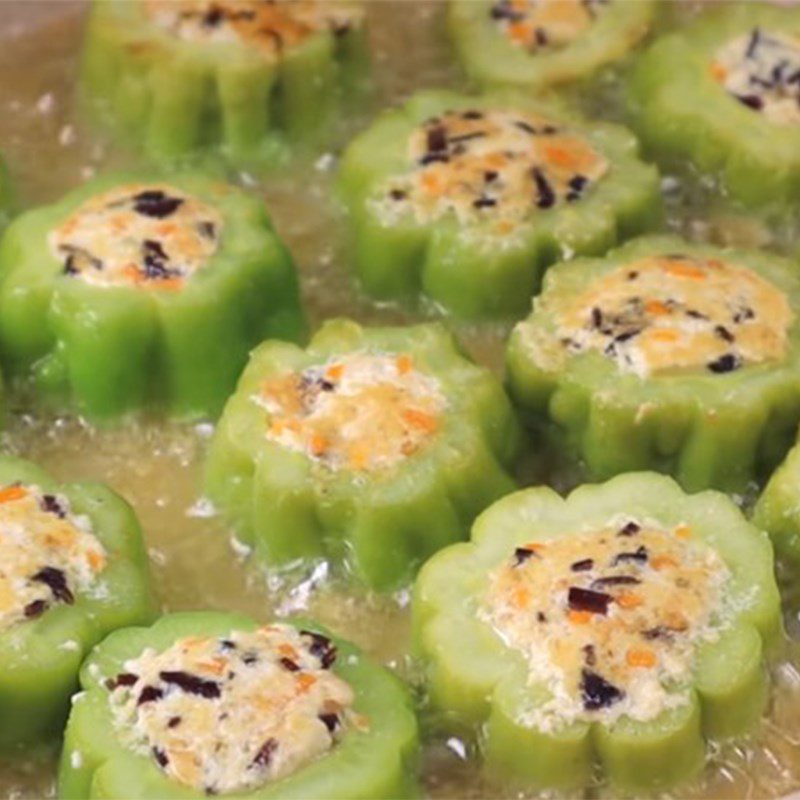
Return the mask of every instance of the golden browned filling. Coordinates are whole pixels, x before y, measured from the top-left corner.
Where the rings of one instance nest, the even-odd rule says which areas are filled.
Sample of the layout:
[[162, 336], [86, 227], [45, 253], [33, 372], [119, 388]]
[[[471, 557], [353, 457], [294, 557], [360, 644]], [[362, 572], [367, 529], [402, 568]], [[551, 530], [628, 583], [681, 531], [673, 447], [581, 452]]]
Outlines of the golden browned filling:
[[49, 494], [32, 485], [13, 484], [0, 487], [0, 628], [4, 629], [21, 621], [39, 617], [52, 606], [62, 603], [73, 605], [76, 593], [89, 591], [106, 563], [105, 549], [92, 532], [89, 518], [73, 514], [67, 498], [59, 494]]
[[698, 540], [688, 524], [666, 529], [656, 523], [619, 516], [600, 529], [523, 545], [490, 574], [488, 590], [479, 614], [509, 646], [525, 654], [532, 682], [547, 688], [550, 697], [535, 708], [521, 709], [521, 718], [531, 726], [551, 730], [578, 719], [609, 721], [623, 715], [642, 721], [654, 718], [663, 710], [686, 702], [697, 643], [715, 638], [727, 620], [722, 589], [729, 572], [717, 554]]
[[585, 138], [561, 125], [529, 112], [464, 110], [451, 111], [427, 121], [413, 133], [409, 145], [409, 154], [413, 167], [409, 173], [391, 178], [379, 203], [384, 217], [412, 211], [419, 221], [430, 221], [454, 212], [462, 222], [481, 220], [494, 223], [498, 233], [508, 233], [537, 211], [578, 202], [608, 170], [608, 162]]
[[196, 42], [241, 42], [254, 47], [264, 55], [274, 58], [320, 31], [330, 31], [337, 35], [342, 35], [362, 23], [363, 13], [357, 5], [330, 0], [323, 2], [312, 0], [146, 0], [146, 13], [155, 24], [182, 40]]
[[616, 362], [621, 369], [644, 376], [665, 370], [701, 367], [713, 373], [731, 372], [745, 365], [780, 360], [785, 354], [788, 331], [793, 316], [786, 296], [773, 285], [752, 271], [715, 259], [674, 254], [643, 259], [616, 269], [594, 283], [575, 300], [559, 308], [556, 314], [557, 335], [564, 350], [571, 355], [595, 349]]
[[268, 413], [267, 438], [290, 449], [301, 452], [333, 469], [343, 468], [368, 471], [390, 466], [415, 453], [425, 446], [439, 430], [447, 402], [436, 379], [417, 370], [410, 355], [360, 353], [266, 380], [253, 400]]
[[755, 28], [749, 33], [727, 42], [718, 49], [710, 66], [712, 76], [733, 96], [747, 107], [758, 112], [771, 122], [782, 125], [800, 125], [800, 36], [787, 32]]
[[223, 226], [222, 215], [213, 207], [168, 185], [125, 185], [91, 198], [48, 235], [51, 252], [63, 264], [64, 274], [97, 286], [137, 286], [165, 290], [179, 290], [194, 272], [205, 266], [218, 249]]
[[498, 0], [491, 6], [490, 15], [501, 30], [512, 42], [531, 52], [556, 49], [572, 44], [591, 28], [598, 16], [609, 4], [611, 0]]
[[336, 646], [324, 636], [285, 625], [269, 625], [252, 632], [235, 631], [224, 637], [187, 637], [179, 640], [161, 653], [148, 648], [140, 656], [125, 663], [123, 672], [106, 680], [115, 726], [125, 746], [151, 757], [170, 778], [210, 794], [247, 790], [291, 774], [329, 751], [351, 727], [364, 728], [368, 722], [353, 711], [354, 693], [348, 684], [329, 670], [337, 658]]

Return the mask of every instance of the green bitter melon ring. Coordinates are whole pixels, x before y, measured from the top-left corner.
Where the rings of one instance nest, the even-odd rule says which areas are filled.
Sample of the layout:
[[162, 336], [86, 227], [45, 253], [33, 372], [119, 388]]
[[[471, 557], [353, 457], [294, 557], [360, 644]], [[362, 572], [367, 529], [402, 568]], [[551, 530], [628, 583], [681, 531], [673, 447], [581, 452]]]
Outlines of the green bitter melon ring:
[[78, 188], [54, 205], [29, 211], [16, 218], [5, 233], [0, 250], [0, 353], [7, 376], [33, 380], [42, 397], [70, 401], [85, 415], [98, 421], [150, 406], [161, 407], [180, 417], [215, 416], [234, 386], [250, 348], [267, 335], [296, 340], [305, 330], [293, 262], [274, 231], [260, 200], [225, 183], [190, 173], [159, 178], [106, 176]]
[[122, 629], [102, 642], [81, 669], [83, 691], [75, 697], [67, 728], [58, 781], [59, 797], [68, 800], [125, 798], [190, 800], [216, 794], [257, 799], [313, 797], [371, 800], [416, 796], [415, 763], [418, 746], [417, 726], [408, 695], [396, 679], [349, 644], [332, 638], [313, 623], [297, 622], [260, 626], [236, 613], [186, 612], [163, 616], [152, 627]]
[[346, 320], [325, 323], [307, 349], [270, 341], [257, 348], [219, 422], [207, 461], [206, 484], [208, 495], [235, 524], [244, 542], [255, 546], [269, 565], [281, 566], [325, 557], [344, 561], [357, 577], [379, 589], [392, 588], [409, 578], [417, 566], [440, 547], [465, 537], [476, 514], [516, 485], [509, 473], [520, 445], [518, 424], [499, 382], [485, 369], [474, 365], [460, 353], [451, 335], [440, 325], [367, 329]]
[[795, 569], [800, 566], [800, 447], [796, 443], [777, 470], [772, 474], [756, 504], [753, 515], [753, 522], [770, 534], [778, 556], [787, 559]]
[[638, 160], [636, 140], [627, 130], [611, 124], [580, 122], [553, 108], [514, 93], [496, 93], [474, 98], [445, 91], [426, 91], [416, 95], [401, 108], [384, 113], [345, 150], [340, 171], [340, 189], [350, 215], [355, 271], [366, 293], [385, 300], [410, 299], [422, 294], [461, 317], [502, 316], [523, 313], [545, 267], [562, 256], [603, 252], [619, 241], [649, 228], [660, 217], [661, 203], [657, 171]]
[[800, 197], [800, 9], [758, 3], [745, 3], [712, 11], [707, 19], [657, 41], [638, 63], [632, 82], [632, 105], [637, 128], [647, 149], [675, 165], [689, 158], [703, 172], [718, 174], [732, 197], [750, 206], [790, 202]]
[[581, 459], [592, 479], [603, 479], [625, 471], [647, 468], [672, 473], [688, 491], [711, 487], [742, 492], [751, 481], [770, 473], [791, 444], [800, 415], [800, 323], [793, 310], [800, 307], [800, 286], [793, 265], [773, 255], [694, 245], [670, 236], [635, 239], [602, 259], [579, 259], [550, 268], [531, 316], [515, 328], [506, 353], [510, 392], [533, 421], [565, 441], [569, 457]]
[[280, 4], [259, 3], [254, 0], [138, 0], [97, 0], [92, 7], [84, 44], [82, 78], [85, 94], [101, 103], [101, 112], [125, 137], [142, 143], [146, 153], [158, 157], [179, 156], [213, 144], [235, 159], [273, 161], [298, 144], [317, 146], [325, 141], [345, 101], [359, 92], [367, 69], [367, 45], [362, 12], [356, 4], [308, 1]]
[[149, 582], [148, 559], [138, 522], [128, 503], [103, 485], [86, 483], [59, 484], [38, 467], [19, 458], [0, 456], [0, 527], [2, 531], [2, 609], [0, 613], [0, 714], [5, 722], [0, 730], [0, 750], [7, 752], [58, 740], [68, 713], [70, 697], [77, 687], [79, 667], [86, 655], [99, 640], [117, 628], [150, 622], [156, 613]]
[[413, 603], [415, 640], [425, 662], [432, 705], [445, 713], [443, 724], [480, 732], [486, 771], [504, 781], [535, 787], [583, 787], [589, 782], [594, 761], [618, 791], [663, 790], [693, 775], [704, 763], [705, 739], [743, 736], [757, 724], [768, 696], [763, 652], [781, 639], [781, 612], [769, 538], [749, 523], [728, 497], [713, 491], [687, 496], [671, 478], [651, 473], [629, 473], [603, 484], [577, 488], [564, 500], [548, 487], [524, 490], [499, 500], [476, 520], [471, 541], [440, 550], [419, 572]]
[[448, 29], [460, 61], [469, 76], [481, 85], [511, 85], [526, 89], [539, 90], [589, 77], [604, 65], [618, 61], [628, 55], [647, 33], [653, 20], [655, 5], [651, 0], [624, 1], [608, 0], [451, 0], [448, 9]]

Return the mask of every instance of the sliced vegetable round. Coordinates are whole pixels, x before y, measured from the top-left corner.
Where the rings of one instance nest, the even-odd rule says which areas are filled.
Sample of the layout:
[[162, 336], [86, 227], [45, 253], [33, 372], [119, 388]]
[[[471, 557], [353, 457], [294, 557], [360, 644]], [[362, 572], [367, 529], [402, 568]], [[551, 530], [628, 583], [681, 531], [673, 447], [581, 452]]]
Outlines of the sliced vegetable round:
[[765, 705], [767, 684], [763, 652], [781, 636], [780, 599], [774, 577], [772, 549], [766, 535], [748, 523], [730, 499], [715, 491], [686, 496], [672, 479], [652, 473], [630, 473], [601, 485], [583, 486], [564, 499], [548, 488], [528, 489], [503, 498], [482, 514], [473, 526], [472, 541], [445, 548], [425, 564], [416, 582], [413, 609], [417, 644], [426, 664], [431, 701], [451, 722], [479, 732], [486, 770], [501, 780], [536, 787], [582, 787], [589, 781], [595, 762], [615, 788], [632, 792], [666, 789], [693, 775], [704, 763], [705, 739], [745, 735], [756, 725]]
[[257, 348], [219, 422], [207, 462], [206, 484], [209, 497], [234, 521], [244, 542], [253, 546], [270, 565], [279, 566], [320, 558], [341, 559], [358, 578], [379, 589], [394, 587], [409, 578], [418, 564], [442, 546], [464, 537], [477, 512], [516, 486], [509, 473], [519, 448], [519, 427], [501, 386], [490, 373], [466, 360], [445, 328], [435, 324], [404, 328], [365, 329], [352, 322], [341, 320], [325, 323], [307, 349], [270, 341]]
[[42, 396], [70, 402], [92, 419], [106, 419], [147, 406], [161, 407], [180, 417], [217, 415], [233, 386], [252, 346], [266, 335], [297, 340], [304, 328], [295, 272], [290, 256], [278, 238], [260, 201], [226, 184], [197, 175], [184, 174], [162, 179], [103, 177], [77, 189], [55, 204], [21, 214], [6, 231], [0, 250], [0, 358], [11, 377], [33, 381]]
[[440, 91], [419, 93], [401, 108], [387, 112], [350, 144], [343, 157], [340, 175], [341, 192], [350, 213], [355, 269], [365, 291], [382, 299], [415, 298], [420, 292], [457, 315], [470, 317], [519, 314], [524, 311], [545, 267], [562, 255], [600, 253], [618, 241], [650, 227], [661, 215], [658, 173], [638, 160], [635, 138], [619, 126], [581, 122], [566, 116], [563, 112], [515, 94], [497, 93], [476, 98]]
[[0, 582], [0, 715], [9, 722], [0, 729], [0, 750], [7, 752], [56, 740], [61, 735], [68, 711], [70, 695], [76, 690], [80, 665], [87, 652], [103, 637], [120, 626], [149, 623], [156, 611], [150, 590], [147, 556], [136, 516], [125, 501], [103, 485], [83, 483], [60, 484], [30, 462], [9, 456], [0, 456], [0, 560], [3, 566]]
[[647, 33], [654, 17], [655, 4], [649, 0], [630, 2], [623, 0], [450, 0], [448, 11], [448, 28], [460, 61], [469, 76], [482, 85], [510, 85], [537, 90], [589, 77], [603, 66], [620, 60], [630, 53]]
[[148, 155], [171, 158], [214, 145], [236, 159], [273, 161], [284, 156], [286, 149], [325, 143], [346, 102], [362, 92], [368, 60], [362, 10], [358, 4], [308, 0], [275, 3], [252, 0], [98, 0], [93, 5], [84, 44], [82, 78], [85, 94], [97, 104], [100, 114], [124, 136], [142, 144]]
[[128, 628], [108, 637], [96, 648], [81, 670], [82, 691], [74, 699], [63, 748], [59, 777], [59, 798], [82, 800], [89, 798], [198, 798], [219, 794], [256, 798], [320, 797], [370, 799], [407, 797], [415, 793], [414, 762], [418, 745], [417, 725], [407, 693], [389, 673], [362, 656], [354, 647], [331, 637], [312, 623], [278, 623], [259, 626], [252, 620], [231, 613], [191, 612], [166, 615], [149, 628]]
[[670, 472], [689, 490], [711, 487], [741, 492], [751, 481], [770, 473], [791, 444], [800, 415], [800, 328], [794, 311], [800, 303], [800, 286], [793, 266], [777, 257], [760, 253], [691, 245], [675, 237], [663, 236], [636, 239], [601, 259], [579, 259], [557, 265], [548, 272], [531, 316], [514, 329], [506, 355], [510, 393], [527, 412], [534, 425], [544, 423], [566, 446], [569, 456], [580, 459], [591, 477], [601, 479], [629, 470], [648, 469]]
[[639, 62], [631, 85], [636, 126], [647, 148], [673, 165], [689, 159], [702, 171], [718, 175], [732, 197], [746, 205], [779, 204], [800, 198], [800, 9], [764, 3], [741, 3], [708, 13], [708, 18], [657, 41]]
[[758, 500], [753, 513], [753, 523], [770, 534], [778, 556], [785, 559], [795, 568], [800, 567], [800, 448], [796, 443], [779, 467], [771, 476]]

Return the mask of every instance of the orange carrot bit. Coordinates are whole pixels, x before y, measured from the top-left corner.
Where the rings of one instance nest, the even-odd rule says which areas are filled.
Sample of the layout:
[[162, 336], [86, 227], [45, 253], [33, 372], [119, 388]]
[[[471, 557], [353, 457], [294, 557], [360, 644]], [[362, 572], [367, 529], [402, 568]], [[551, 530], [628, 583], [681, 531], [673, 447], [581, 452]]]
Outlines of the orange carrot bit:
[[485, 166], [490, 169], [500, 169], [506, 165], [507, 161], [507, 157], [501, 153], [489, 153], [484, 159]]
[[572, 624], [581, 625], [589, 623], [592, 618], [592, 613], [588, 611], [571, 609], [568, 613], [568, 619]]
[[660, 554], [650, 558], [650, 566], [656, 570], [661, 570], [667, 567], [677, 567], [678, 563], [675, 558], [668, 554]]
[[293, 659], [297, 658], [297, 652], [294, 647], [286, 643], [281, 643], [278, 648], [279, 653], [283, 656]]
[[667, 343], [676, 341], [679, 337], [679, 333], [671, 329], [652, 329], [649, 333], [649, 338], [655, 341]]
[[8, 486], [0, 490], [0, 503], [5, 503], [20, 499], [27, 496], [28, 492], [23, 486]]
[[692, 533], [690, 526], [683, 524], [677, 527], [675, 531], [676, 537], [683, 539], [687, 539], [691, 537]]
[[172, 292], [180, 290], [184, 284], [184, 278], [180, 277], [169, 278], [161, 279], [149, 282], [150, 287], [163, 291], [170, 291]]
[[313, 685], [318, 681], [314, 676], [307, 673], [300, 673], [296, 679], [296, 686], [299, 694], [308, 692]]
[[352, 469], [359, 470], [366, 469], [369, 463], [370, 450], [368, 446], [362, 442], [353, 445], [349, 448], [348, 455], [349, 464]]
[[406, 354], [402, 354], [397, 357], [396, 362], [397, 371], [401, 376], [411, 371], [413, 364], [412, 358]]
[[663, 264], [664, 271], [675, 276], [695, 280], [704, 280], [707, 276], [704, 270], [692, 264], [686, 262], [670, 260]]
[[529, 550], [534, 552], [538, 552], [544, 549], [544, 544], [539, 542], [531, 542], [525, 544], [521, 546], [523, 550], [524, 549]]
[[437, 194], [441, 192], [443, 188], [442, 182], [438, 175], [430, 172], [428, 172], [423, 175], [421, 180], [423, 189], [429, 194]]
[[626, 661], [629, 666], [637, 668], [651, 668], [655, 666], [657, 662], [656, 654], [651, 650], [646, 648], [630, 648], [626, 654]]
[[412, 426], [421, 430], [427, 433], [431, 433], [435, 431], [438, 425], [437, 419], [432, 415], [417, 409], [409, 408], [402, 411], [402, 418]]
[[330, 380], [336, 381], [340, 380], [343, 374], [344, 370], [344, 365], [340, 364], [333, 364], [328, 367], [325, 372], [325, 377]]
[[97, 551], [88, 551], [88, 561], [93, 571], [98, 572], [105, 566], [106, 560], [103, 554]]
[[719, 82], [722, 82], [727, 76], [727, 69], [723, 65], [716, 61], [713, 61], [710, 65], [710, 72], [713, 78]]
[[529, 606], [531, 598], [531, 593], [529, 589], [523, 586], [520, 586], [515, 588], [512, 594], [511, 601], [513, 606], [518, 609], [524, 609]]
[[144, 277], [138, 268], [134, 264], [129, 264], [122, 270], [123, 277], [135, 284], [140, 284], [144, 279]]
[[329, 446], [329, 444], [326, 438], [319, 434], [312, 434], [309, 445], [311, 450], [314, 455], [319, 456], [325, 453]]
[[648, 314], [655, 316], [662, 316], [669, 313], [669, 307], [664, 303], [657, 300], [650, 300], [645, 305], [645, 309]]
[[642, 605], [643, 599], [635, 593], [623, 592], [615, 598], [616, 601], [619, 606], [625, 609], [631, 609]]
[[533, 27], [530, 23], [520, 22], [515, 22], [508, 26], [509, 37], [516, 42], [526, 42], [533, 36]]
[[545, 147], [543, 151], [546, 160], [554, 165], [568, 169], [574, 169], [581, 159], [567, 147], [551, 145]]

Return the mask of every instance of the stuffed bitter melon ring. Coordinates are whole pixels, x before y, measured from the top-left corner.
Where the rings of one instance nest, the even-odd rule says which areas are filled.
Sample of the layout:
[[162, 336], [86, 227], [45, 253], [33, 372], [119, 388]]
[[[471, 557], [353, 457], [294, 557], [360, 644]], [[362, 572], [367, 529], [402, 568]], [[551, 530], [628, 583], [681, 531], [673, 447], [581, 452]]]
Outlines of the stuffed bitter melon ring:
[[756, 504], [753, 513], [753, 522], [770, 534], [777, 554], [788, 561], [795, 569], [800, 566], [800, 447], [796, 443], [782, 463], [771, 476]]
[[708, 21], [699, 21], [690, 29], [669, 35], [655, 43], [637, 65], [632, 84], [633, 110], [645, 147], [675, 164], [690, 158], [701, 171], [718, 174], [732, 197], [749, 205], [786, 202], [800, 197], [800, 9], [757, 3], [744, 3], [710, 13]]
[[75, 697], [65, 739], [59, 777], [59, 797], [66, 799], [109, 798], [197, 798], [220, 794], [257, 798], [307, 797], [354, 798], [401, 798], [414, 794], [413, 764], [418, 746], [416, 721], [407, 694], [390, 674], [362, 656], [355, 648], [329, 636], [312, 624], [275, 623], [261, 626], [239, 615], [210, 612], [192, 612], [164, 616], [151, 627], [121, 630], [100, 644], [81, 670], [82, 693]]
[[256, 0], [97, 0], [93, 6], [84, 46], [82, 78], [87, 95], [102, 102], [103, 112], [124, 135], [142, 142], [149, 155], [176, 156], [210, 145], [218, 145], [233, 158], [277, 158], [289, 144], [323, 142], [343, 101], [356, 90], [366, 71], [367, 49], [362, 10], [357, 4], [300, 0], [265, 2]]
[[194, 175], [176, 175], [164, 180], [101, 178], [73, 191], [57, 204], [24, 213], [6, 231], [0, 251], [0, 358], [11, 377], [33, 378], [42, 394], [72, 400], [82, 412], [93, 418], [107, 418], [148, 405], [160, 406], [179, 416], [216, 415], [235, 384], [250, 348], [266, 335], [296, 339], [304, 331], [296, 277], [290, 257], [276, 235], [260, 201], [224, 183]]
[[350, 214], [355, 270], [367, 293], [383, 299], [412, 298], [421, 293], [462, 317], [523, 313], [545, 267], [562, 255], [603, 252], [616, 242], [650, 227], [659, 217], [661, 209], [657, 171], [638, 160], [636, 140], [623, 128], [598, 122], [588, 125], [519, 95], [499, 93], [471, 98], [443, 91], [420, 92], [403, 107], [384, 114], [346, 149], [341, 166], [340, 188]]
[[127, 503], [104, 486], [91, 484], [59, 484], [31, 463], [4, 455], [0, 459], [0, 615], [0, 715], [9, 722], [0, 733], [0, 750], [7, 751], [55, 740], [61, 735], [69, 706], [69, 698], [77, 686], [79, 666], [88, 651], [107, 634], [121, 626], [148, 623], [156, 613], [149, 588], [148, 561], [137, 520]]
[[450, 0], [448, 12], [448, 28], [460, 61], [469, 76], [482, 85], [511, 85], [537, 90], [589, 77], [603, 66], [620, 60], [630, 53], [647, 33], [653, 20], [655, 4], [649, 0], [630, 2], [623, 0]]
[[465, 537], [476, 514], [515, 485], [509, 473], [519, 447], [519, 427], [500, 385], [490, 373], [463, 358], [449, 334], [437, 324], [403, 328], [367, 329], [342, 320], [324, 324], [307, 349], [269, 341], [255, 351], [219, 422], [208, 459], [206, 484], [209, 497], [234, 521], [244, 541], [255, 546], [269, 564], [277, 566], [326, 557], [343, 560], [358, 577], [376, 588], [389, 588], [408, 578], [419, 563], [445, 544]]
[[431, 702], [452, 722], [480, 732], [486, 769], [504, 780], [541, 787], [583, 786], [590, 780], [593, 762], [599, 762], [606, 778], [619, 789], [642, 791], [666, 788], [693, 774], [704, 762], [705, 739], [743, 735], [756, 725], [766, 701], [767, 681], [762, 651], [779, 640], [781, 629], [780, 599], [774, 577], [772, 549], [766, 535], [748, 523], [732, 502], [719, 492], [685, 495], [671, 478], [650, 473], [630, 473], [602, 485], [582, 486], [564, 499], [548, 488], [527, 489], [499, 500], [476, 520], [471, 541], [441, 550], [423, 568], [416, 583], [413, 608], [417, 645], [426, 662]]
[[567, 448], [569, 455], [582, 460], [589, 475], [600, 479], [638, 468], [670, 472], [689, 490], [711, 487], [739, 491], [774, 468], [790, 446], [800, 415], [800, 324], [793, 309], [800, 307], [800, 286], [793, 265], [775, 256], [689, 244], [678, 238], [665, 236], [636, 239], [602, 259], [579, 259], [550, 269], [530, 317], [515, 328], [506, 354], [510, 392], [535, 424], [543, 423]]

